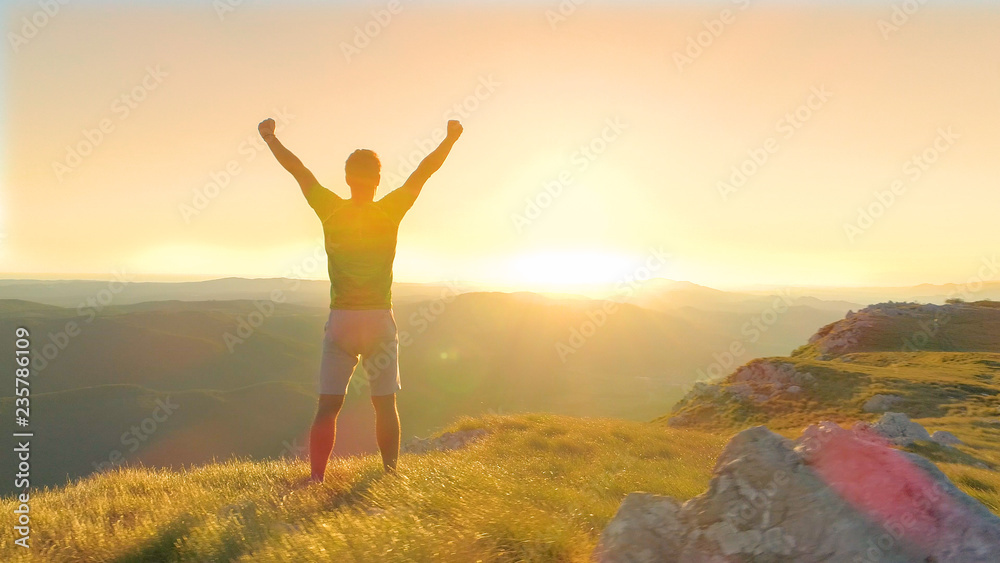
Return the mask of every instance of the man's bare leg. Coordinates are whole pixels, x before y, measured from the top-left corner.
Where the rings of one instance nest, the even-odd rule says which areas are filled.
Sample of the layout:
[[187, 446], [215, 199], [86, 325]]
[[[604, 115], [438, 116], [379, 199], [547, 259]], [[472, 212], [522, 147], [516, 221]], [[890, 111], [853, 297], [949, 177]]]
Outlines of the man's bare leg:
[[332, 395], [320, 394], [316, 416], [310, 432], [309, 446], [310, 450], [311, 478], [312, 482], [322, 482], [329, 459], [335, 443], [337, 418], [345, 400], [345, 395]]
[[384, 468], [387, 473], [395, 473], [400, 447], [400, 424], [396, 405], [395, 394], [380, 396], [372, 396], [372, 401], [376, 414], [376, 433], [377, 443], [381, 453]]

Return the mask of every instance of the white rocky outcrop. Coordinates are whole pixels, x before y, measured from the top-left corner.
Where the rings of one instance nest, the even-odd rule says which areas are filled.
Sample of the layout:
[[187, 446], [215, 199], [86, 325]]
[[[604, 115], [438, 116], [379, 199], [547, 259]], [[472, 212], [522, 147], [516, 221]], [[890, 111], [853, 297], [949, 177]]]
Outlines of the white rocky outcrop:
[[869, 433], [882, 438], [896, 446], [908, 446], [917, 441], [930, 441], [931, 437], [927, 430], [918, 423], [911, 421], [905, 413], [887, 412], [875, 423], [859, 422], [854, 425], [855, 431], [861, 433]]
[[643, 493], [629, 494], [603, 532], [592, 559], [601, 563], [731, 563], [751, 561], [813, 563], [854, 561], [983, 563], [1000, 561], [1000, 520], [981, 504], [956, 488], [935, 466], [920, 456], [895, 450], [880, 440], [868, 440], [869, 434], [846, 430], [833, 423], [824, 423], [808, 428], [795, 443], [762, 427], [748, 429], [735, 436], [720, 455], [707, 491], [682, 504], [668, 497]]
[[726, 381], [717, 383], [696, 382], [678, 406], [704, 400], [741, 401], [750, 401], [756, 403], [762, 403], [780, 396], [798, 396], [817, 382], [812, 374], [798, 371], [792, 363], [767, 360], [754, 360], [738, 368]]

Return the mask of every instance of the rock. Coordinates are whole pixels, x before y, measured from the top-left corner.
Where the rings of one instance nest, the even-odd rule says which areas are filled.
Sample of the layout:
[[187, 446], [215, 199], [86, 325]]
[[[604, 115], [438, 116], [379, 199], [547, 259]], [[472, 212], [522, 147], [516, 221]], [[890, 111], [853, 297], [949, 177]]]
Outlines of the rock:
[[953, 433], [947, 431], [937, 430], [930, 437], [932, 441], [944, 446], [950, 446], [962, 444], [961, 440], [956, 437]]
[[752, 361], [738, 369], [730, 378], [727, 386], [722, 387], [725, 394], [737, 400], [748, 400], [758, 404], [779, 396], [784, 393], [796, 394], [802, 392], [803, 387], [815, 384], [815, 377], [808, 373], [799, 372], [795, 369], [794, 364], [765, 361]]
[[683, 418], [685, 409], [696, 405], [703, 408], [714, 409], [728, 403], [740, 402], [758, 405], [783, 396], [787, 398], [804, 396], [806, 391], [815, 385], [816, 379], [812, 374], [798, 371], [793, 363], [759, 359], [741, 366], [723, 382], [711, 384], [699, 382], [671, 409], [674, 414], [668, 421], [679, 420], [669, 423], [679, 425], [685, 424], [689, 421]]
[[870, 413], [879, 412], [883, 412], [887, 411], [897, 404], [903, 401], [902, 397], [896, 395], [876, 394], [867, 400], [863, 406], [862, 411]]
[[645, 493], [631, 493], [625, 497], [614, 517], [601, 534], [595, 557], [603, 563], [654, 563], [662, 560], [662, 553], [676, 553], [684, 543], [684, 526], [679, 518], [680, 505], [673, 498]]
[[402, 448], [404, 453], [424, 453], [432, 451], [445, 451], [459, 449], [467, 446], [476, 441], [480, 440], [488, 434], [488, 431], [484, 429], [469, 430], [445, 433], [433, 438], [423, 439], [418, 437]]
[[900, 545], [906, 545], [917, 561], [997, 561], [1000, 556], [1000, 521], [979, 502], [958, 490], [933, 464], [920, 456], [888, 447], [882, 441], [870, 441], [871, 434], [848, 431], [833, 423], [826, 422], [809, 428], [800, 439], [798, 449], [806, 461], [828, 485], [866, 517], [881, 524], [890, 539]]
[[855, 426], [856, 431], [864, 433], [872, 433], [885, 439], [894, 445], [907, 446], [917, 441], [931, 441], [930, 435], [924, 427], [918, 423], [911, 421], [908, 416], [902, 413], [886, 412], [878, 422], [873, 425], [859, 421]]
[[718, 459], [707, 491], [680, 506], [670, 498], [646, 493], [629, 495], [601, 536], [593, 560], [604, 563], [737, 562], [753, 561], [806, 563], [868, 561], [893, 562], [930, 561], [962, 563], [1000, 561], [1000, 520], [979, 502], [958, 490], [934, 465], [919, 456], [893, 449], [869, 431], [853, 432], [828, 422], [809, 427], [795, 443], [760, 426], [740, 432], [729, 442]]

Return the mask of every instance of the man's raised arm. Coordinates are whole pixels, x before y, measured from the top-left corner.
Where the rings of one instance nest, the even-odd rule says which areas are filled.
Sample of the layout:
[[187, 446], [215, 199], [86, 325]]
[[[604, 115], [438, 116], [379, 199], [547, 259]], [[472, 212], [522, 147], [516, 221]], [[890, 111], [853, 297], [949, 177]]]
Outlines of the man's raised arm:
[[270, 149], [281, 166], [291, 173], [299, 185], [304, 195], [308, 196], [309, 192], [318, 182], [313, 174], [292, 152], [282, 145], [275, 135], [275, 120], [268, 118], [261, 122], [258, 127], [259, 133]]
[[463, 127], [456, 119], [448, 122], [446, 138], [437, 148], [425, 157], [400, 189], [412, 190], [414, 198], [419, 194], [423, 186], [433, 173], [437, 171], [442, 165], [449, 154], [454, 144], [463, 132]]

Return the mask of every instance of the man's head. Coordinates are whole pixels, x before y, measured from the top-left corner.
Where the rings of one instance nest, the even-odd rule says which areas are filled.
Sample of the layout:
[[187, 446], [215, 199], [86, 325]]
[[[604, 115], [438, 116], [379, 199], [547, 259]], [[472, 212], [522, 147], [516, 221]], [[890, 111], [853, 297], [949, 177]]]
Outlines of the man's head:
[[346, 180], [352, 192], [352, 199], [370, 201], [374, 199], [375, 191], [380, 181], [380, 161], [376, 153], [367, 149], [358, 149], [349, 156], [345, 164]]

